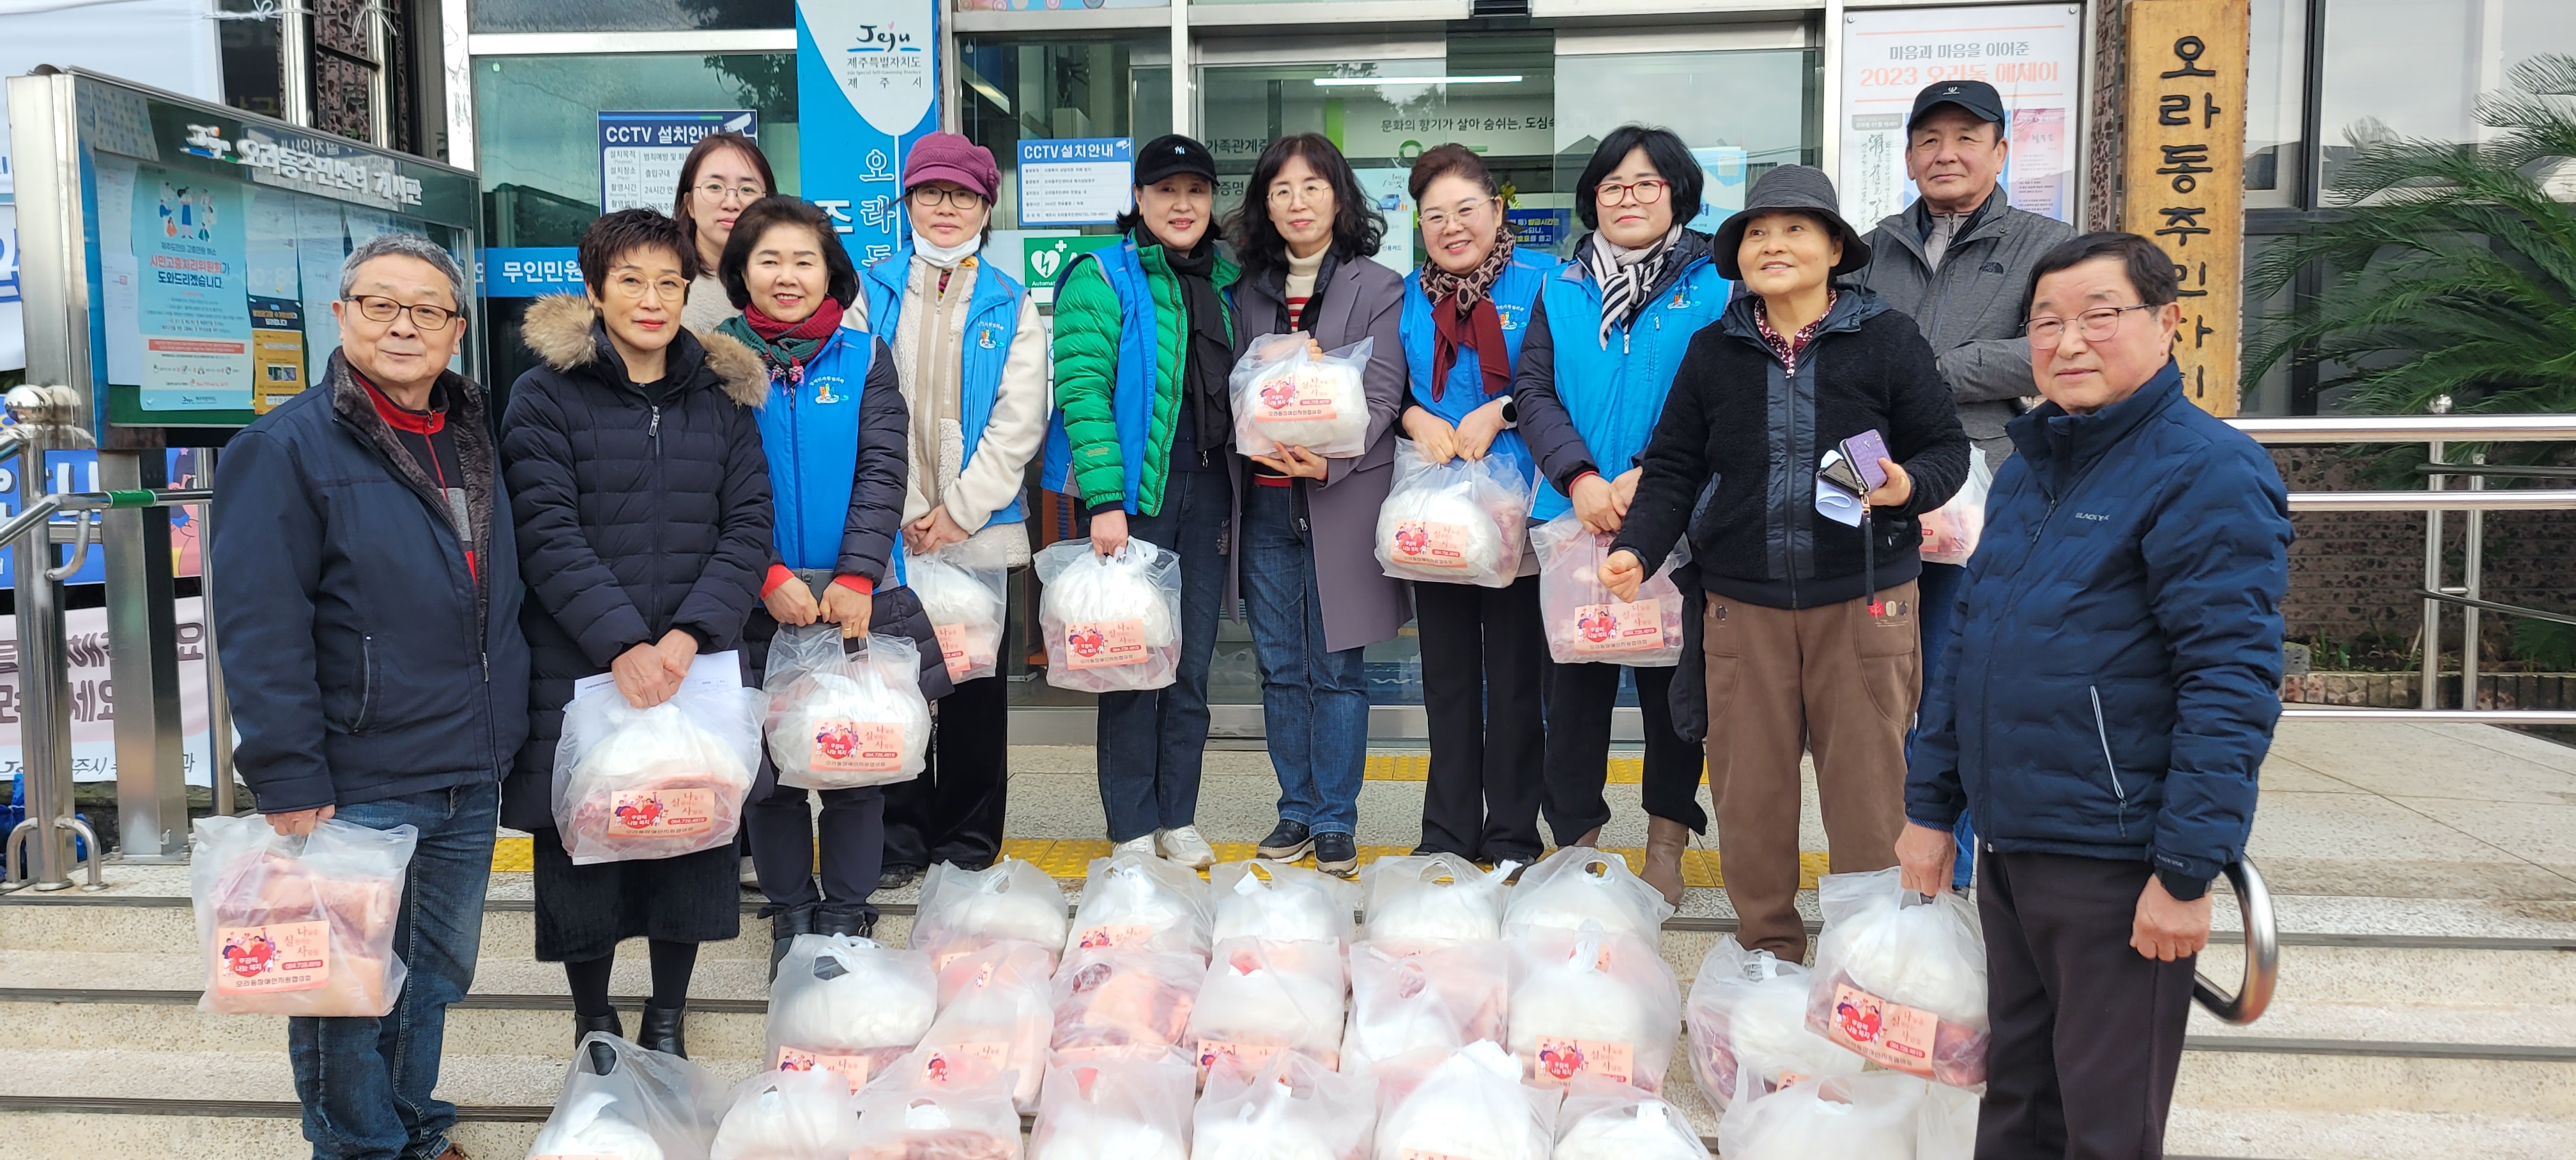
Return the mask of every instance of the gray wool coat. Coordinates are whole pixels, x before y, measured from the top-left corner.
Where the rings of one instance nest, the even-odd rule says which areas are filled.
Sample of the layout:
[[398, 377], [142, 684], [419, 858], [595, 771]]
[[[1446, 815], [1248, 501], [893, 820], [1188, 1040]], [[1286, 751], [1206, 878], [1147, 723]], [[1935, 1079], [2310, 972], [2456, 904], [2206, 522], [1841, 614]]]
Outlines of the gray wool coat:
[[[1357, 458], [1331, 460], [1325, 481], [1297, 480], [1306, 504], [1325, 619], [1326, 647], [1337, 652], [1393, 639], [1411, 614], [1406, 585], [1385, 575], [1373, 552], [1378, 512], [1392, 486], [1396, 423], [1405, 390], [1406, 370], [1399, 326], [1404, 281], [1393, 270], [1367, 257], [1338, 262], [1328, 257], [1319, 279], [1320, 313], [1307, 328], [1327, 352], [1373, 337], [1372, 359], [1363, 377], [1370, 417], [1368, 448]], [[1237, 311], [1236, 356], [1239, 360], [1255, 338], [1284, 331], [1284, 270], [1270, 270], [1233, 286]], [[1240, 562], [1241, 499], [1250, 483], [1249, 462], [1234, 455], [1236, 507], [1229, 561]], [[1239, 576], [1229, 567], [1226, 608], [1238, 608]]]

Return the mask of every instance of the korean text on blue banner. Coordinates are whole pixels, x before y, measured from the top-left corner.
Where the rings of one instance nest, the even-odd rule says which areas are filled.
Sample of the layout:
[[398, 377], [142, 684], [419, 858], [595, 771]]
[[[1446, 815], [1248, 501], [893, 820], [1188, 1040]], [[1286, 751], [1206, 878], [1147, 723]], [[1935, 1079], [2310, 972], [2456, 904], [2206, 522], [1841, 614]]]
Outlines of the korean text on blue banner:
[[908, 231], [900, 211], [902, 160], [909, 143], [937, 129], [939, 0], [800, 0], [797, 5], [800, 180], [804, 197], [829, 214], [853, 261], [863, 266], [891, 255]]

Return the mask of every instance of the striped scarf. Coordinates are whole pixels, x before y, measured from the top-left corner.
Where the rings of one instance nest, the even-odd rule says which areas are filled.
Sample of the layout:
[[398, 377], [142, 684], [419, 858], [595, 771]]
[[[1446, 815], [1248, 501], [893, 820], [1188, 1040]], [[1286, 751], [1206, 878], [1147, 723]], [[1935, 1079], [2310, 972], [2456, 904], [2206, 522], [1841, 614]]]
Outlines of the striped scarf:
[[1612, 243], [1596, 231], [1582, 254], [1585, 264], [1601, 287], [1603, 296], [1599, 341], [1605, 351], [1614, 327], [1633, 318], [1646, 304], [1650, 292], [1659, 279], [1664, 260], [1683, 230], [1678, 222], [1664, 236], [1642, 247], [1632, 249]]

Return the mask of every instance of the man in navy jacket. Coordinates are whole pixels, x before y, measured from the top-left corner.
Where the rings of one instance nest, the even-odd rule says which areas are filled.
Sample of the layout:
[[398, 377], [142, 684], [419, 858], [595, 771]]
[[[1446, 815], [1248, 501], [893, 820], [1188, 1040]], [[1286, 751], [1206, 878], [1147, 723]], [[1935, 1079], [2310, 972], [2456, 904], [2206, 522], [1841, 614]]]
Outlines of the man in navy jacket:
[[1970, 563], [1943, 685], [1929, 695], [1906, 789], [1909, 823], [1896, 848], [1907, 887], [1927, 894], [1949, 888], [1955, 849], [1949, 833], [1963, 810], [1971, 816], [1983, 855], [1978, 900], [1986, 944], [1992, 1034], [1977, 1160], [2159, 1157], [2193, 988], [2193, 959], [2209, 938], [2209, 883], [2242, 855], [2256, 806], [2257, 778], [2277, 716], [2290, 524], [2283, 484], [2263, 449], [2189, 401], [2171, 351], [2180, 321], [2173, 264], [2152, 242], [2132, 234], [2094, 233], [2057, 245], [2034, 268], [2027, 325], [2042, 407], [2007, 424], [2018, 452], [1996, 478], [1983, 541]]
[[288, 1029], [291, 1065], [316, 1159], [462, 1158], [447, 1140], [456, 1108], [435, 1098], [446, 1006], [462, 999], [473, 978], [497, 819], [500, 779], [527, 732], [529, 656], [519, 628], [519, 558], [482, 387], [445, 369], [465, 335], [466, 279], [454, 259], [424, 236], [387, 233], [360, 244], [344, 263], [335, 312], [343, 340], [320, 383], [244, 428], [227, 447], [216, 474], [212, 598], [222, 665], [240, 739], [235, 764], [279, 835], [307, 835], [325, 819], [383, 830], [411, 826], [419, 831], [394, 944], [409, 972], [390, 1014], [380, 1018], [292, 1018]]

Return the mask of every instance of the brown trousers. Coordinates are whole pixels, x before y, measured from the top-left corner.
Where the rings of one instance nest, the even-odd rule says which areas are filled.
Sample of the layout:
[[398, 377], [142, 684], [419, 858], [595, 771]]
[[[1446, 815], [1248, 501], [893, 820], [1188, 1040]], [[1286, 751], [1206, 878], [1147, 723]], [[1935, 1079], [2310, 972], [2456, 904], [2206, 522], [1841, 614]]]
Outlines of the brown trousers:
[[1785, 961], [1802, 960], [1807, 934], [1794, 902], [1800, 879], [1801, 753], [1812, 753], [1832, 873], [1879, 870], [1895, 865], [1892, 845], [1903, 827], [1904, 738], [1915, 711], [1921, 680], [1915, 582], [1881, 590], [1884, 614], [1872, 617], [1863, 599], [1795, 611], [1757, 606], [1710, 594], [1704, 619], [1709, 721], [1707, 740], [1708, 773], [1716, 815], [1724, 888], [1739, 917], [1738, 941], [1748, 949], [1768, 949]]

